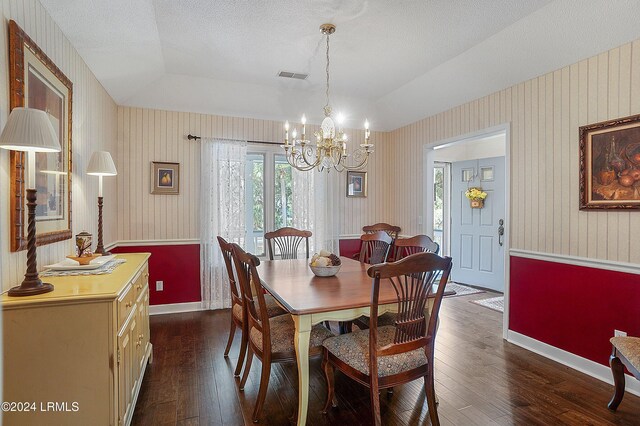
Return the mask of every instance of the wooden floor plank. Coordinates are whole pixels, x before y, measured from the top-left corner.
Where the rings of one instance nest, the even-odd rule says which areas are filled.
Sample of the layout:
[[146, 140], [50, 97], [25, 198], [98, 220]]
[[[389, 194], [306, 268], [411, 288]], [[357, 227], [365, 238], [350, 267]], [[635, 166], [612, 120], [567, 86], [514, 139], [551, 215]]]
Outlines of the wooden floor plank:
[[[605, 407], [612, 394], [612, 386], [502, 340], [502, 314], [469, 302], [494, 296], [490, 292], [473, 295], [447, 298], [443, 302], [436, 345], [436, 389], [440, 402], [438, 411], [442, 425], [636, 425], [640, 424], [640, 398], [627, 394], [617, 413], [611, 412]], [[255, 360], [244, 392], [238, 389], [238, 380], [233, 375], [238, 355], [240, 334], [237, 333], [228, 358], [223, 357], [229, 329], [229, 310], [155, 316], [151, 317], [151, 339], [154, 346], [154, 361], [147, 369], [134, 414], [132, 425], [253, 425], [251, 419], [259, 384], [261, 363]], [[308, 425], [369, 425], [371, 420], [368, 389], [337, 372], [336, 378], [336, 394], [339, 406], [325, 415], [319, 413], [326, 399], [326, 385], [319, 358], [311, 361]], [[269, 425], [291, 424], [297, 403], [297, 369], [294, 363], [273, 364], [267, 398], [259, 424]], [[381, 392], [381, 409], [384, 423], [390, 425], [411, 425], [430, 424], [422, 379], [396, 388], [391, 396]]]

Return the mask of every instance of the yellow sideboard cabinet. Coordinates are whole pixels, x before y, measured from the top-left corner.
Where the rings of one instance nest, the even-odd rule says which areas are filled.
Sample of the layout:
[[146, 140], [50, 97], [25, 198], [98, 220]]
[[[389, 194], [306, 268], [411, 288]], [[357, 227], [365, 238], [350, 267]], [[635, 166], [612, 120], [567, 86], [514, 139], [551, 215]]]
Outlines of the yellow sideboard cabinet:
[[55, 286], [54, 292], [28, 297], [2, 297], [3, 357], [3, 423], [7, 425], [128, 425], [131, 420], [146, 367], [153, 360], [149, 332], [148, 253], [117, 255], [126, 261], [110, 274], [60, 277], [47, 277], [43, 280]]

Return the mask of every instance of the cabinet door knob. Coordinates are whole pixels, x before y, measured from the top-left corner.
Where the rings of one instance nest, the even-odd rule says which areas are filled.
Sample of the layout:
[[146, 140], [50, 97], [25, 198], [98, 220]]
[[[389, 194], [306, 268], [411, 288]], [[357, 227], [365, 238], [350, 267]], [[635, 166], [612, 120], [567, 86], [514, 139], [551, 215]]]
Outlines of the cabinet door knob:
[[132, 302], [127, 302], [125, 305], [126, 308], [130, 308], [132, 306]]

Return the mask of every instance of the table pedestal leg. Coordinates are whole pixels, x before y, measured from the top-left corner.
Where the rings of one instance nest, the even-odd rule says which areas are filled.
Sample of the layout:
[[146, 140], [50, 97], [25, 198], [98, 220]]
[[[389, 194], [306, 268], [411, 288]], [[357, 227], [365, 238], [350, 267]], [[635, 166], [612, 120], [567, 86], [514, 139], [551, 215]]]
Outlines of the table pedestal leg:
[[304, 316], [292, 315], [295, 325], [295, 334], [294, 338], [296, 355], [297, 359], [299, 386], [298, 395], [297, 425], [301, 426], [306, 424], [308, 405], [309, 383], [309, 348], [311, 325], [311, 320], [310, 316]]

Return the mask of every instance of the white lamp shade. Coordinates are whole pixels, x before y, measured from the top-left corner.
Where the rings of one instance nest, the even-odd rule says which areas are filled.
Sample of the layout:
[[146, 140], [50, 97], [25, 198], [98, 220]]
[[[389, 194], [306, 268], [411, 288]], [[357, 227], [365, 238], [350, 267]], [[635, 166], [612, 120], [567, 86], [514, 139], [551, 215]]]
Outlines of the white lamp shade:
[[29, 108], [16, 107], [11, 112], [5, 126], [0, 135], [0, 147], [5, 149], [19, 151], [46, 152], [58, 152], [61, 150], [59, 141], [56, 133], [46, 112], [40, 110]]
[[92, 154], [86, 173], [89, 175], [102, 176], [112, 176], [117, 175], [117, 171], [115, 165], [111, 156], [109, 152], [103, 151], [97, 151]]

